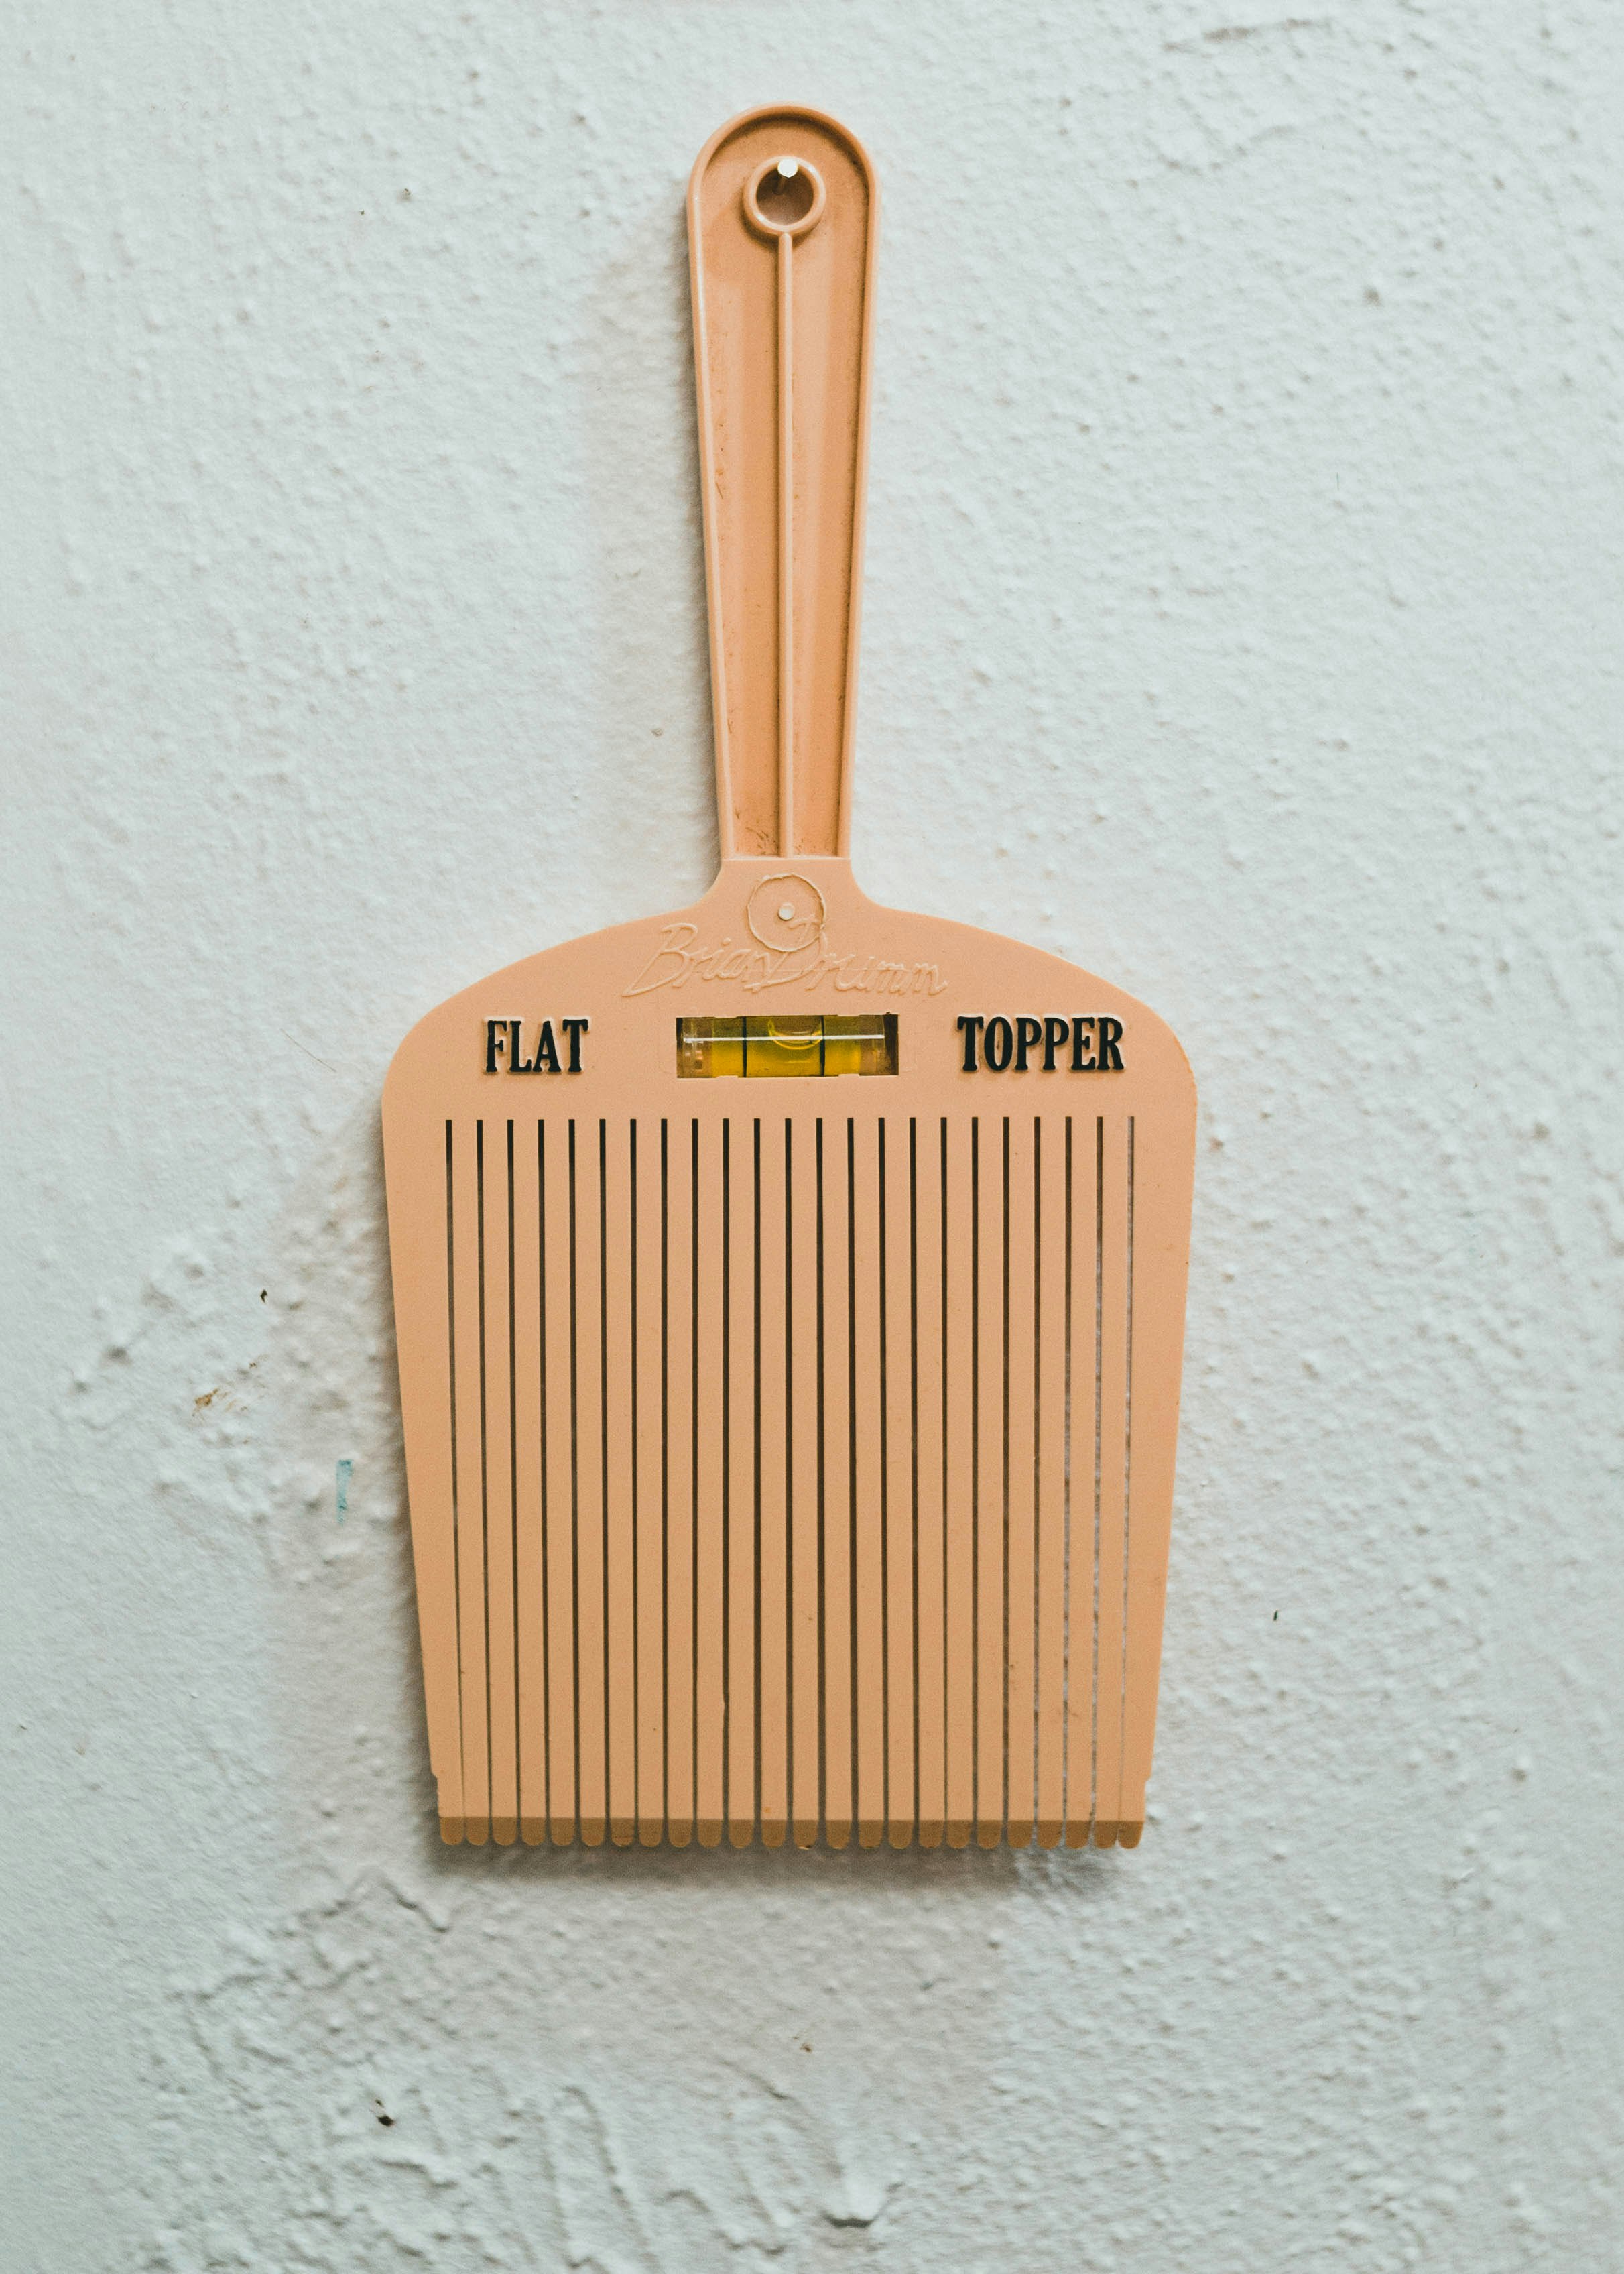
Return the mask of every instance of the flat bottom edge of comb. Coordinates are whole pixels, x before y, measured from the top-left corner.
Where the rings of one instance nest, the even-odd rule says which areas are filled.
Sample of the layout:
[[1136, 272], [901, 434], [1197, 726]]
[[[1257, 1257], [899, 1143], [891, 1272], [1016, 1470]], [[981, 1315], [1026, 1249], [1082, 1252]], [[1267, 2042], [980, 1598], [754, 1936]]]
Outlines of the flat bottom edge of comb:
[[849, 1825], [771, 1822], [737, 1823], [696, 1819], [692, 1824], [644, 1823], [635, 1819], [565, 1820], [523, 1817], [476, 1818], [442, 1815], [439, 1818], [440, 1838], [446, 1846], [632, 1848], [778, 1848], [876, 1850], [992, 1849], [1137, 1848], [1143, 1834], [1144, 1820], [1039, 1821], [1018, 1826], [962, 1821], [899, 1825], [859, 1820]]

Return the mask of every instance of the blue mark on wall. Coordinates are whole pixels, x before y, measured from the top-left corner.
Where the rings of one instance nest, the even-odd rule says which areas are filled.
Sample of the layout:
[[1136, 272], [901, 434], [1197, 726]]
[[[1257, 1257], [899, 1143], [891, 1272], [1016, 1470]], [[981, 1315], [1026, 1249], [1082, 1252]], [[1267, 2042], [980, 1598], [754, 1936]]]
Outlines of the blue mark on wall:
[[353, 1465], [350, 1458], [342, 1458], [336, 1463], [336, 1510], [338, 1523], [343, 1524], [348, 1508], [349, 1493]]

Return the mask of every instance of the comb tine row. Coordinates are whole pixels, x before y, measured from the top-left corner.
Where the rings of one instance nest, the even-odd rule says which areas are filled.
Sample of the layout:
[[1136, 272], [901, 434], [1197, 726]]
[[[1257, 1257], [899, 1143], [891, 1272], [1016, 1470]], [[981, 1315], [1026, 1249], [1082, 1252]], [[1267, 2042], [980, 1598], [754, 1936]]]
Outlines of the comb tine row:
[[447, 1126], [444, 1195], [446, 1314], [410, 1393], [440, 1404], [447, 1524], [417, 1551], [451, 1574], [454, 1618], [425, 1625], [432, 1721], [444, 1756], [447, 1694], [456, 1730], [447, 1838], [733, 1843], [1109, 1844], [1141, 1821], [1165, 1556], [1156, 1530], [1134, 1562], [1132, 1460], [1165, 1463], [1158, 1427], [1180, 1353], [1132, 1304], [1139, 1141], [1130, 1117], [885, 1117], [470, 1120]]

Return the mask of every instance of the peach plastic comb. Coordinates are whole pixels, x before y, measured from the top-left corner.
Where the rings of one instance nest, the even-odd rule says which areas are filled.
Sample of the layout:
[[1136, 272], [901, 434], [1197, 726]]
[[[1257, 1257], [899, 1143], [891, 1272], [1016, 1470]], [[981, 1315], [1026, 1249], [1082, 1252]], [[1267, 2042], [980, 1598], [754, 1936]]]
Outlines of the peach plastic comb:
[[1048, 953], [952, 922], [882, 909], [855, 887], [847, 850], [877, 192], [861, 147], [822, 113], [776, 106], [734, 119], [700, 154], [688, 199], [722, 868], [696, 906], [534, 955], [455, 997], [417, 1024], [392, 1064], [382, 1108], [402, 1390], [431, 1754], [446, 1840], [781, 1842], [1135, 1844], [1151, 1760], [1175, 1453], [1194, 1144], [1194, 1084], [1169, 1030], [1123, 992]]

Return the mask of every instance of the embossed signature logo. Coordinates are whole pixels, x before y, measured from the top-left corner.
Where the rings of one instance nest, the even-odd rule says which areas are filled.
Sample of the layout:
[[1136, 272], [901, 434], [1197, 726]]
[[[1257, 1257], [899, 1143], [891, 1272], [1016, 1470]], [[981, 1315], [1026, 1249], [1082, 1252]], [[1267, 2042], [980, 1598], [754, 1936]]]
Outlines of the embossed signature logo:
[[787, 871], [761, 878], [752, 892], [744, 910], [750, 939], [740, 944], [726, 934], [718, 942], [701, 942], [698, 925], [685, 921], [665, 926], [656, 953], [624, 992], [628, 997], [684, 984], [688, 979], [726, 981], [749, 993], [795, 985], [808, 992], [829, 982], [835, 991], [937, 995], [948, 986], [934, 963], [902, 961], [833, 949], [826, 935], [826, 905], [819, 888], [803, 877]]

